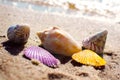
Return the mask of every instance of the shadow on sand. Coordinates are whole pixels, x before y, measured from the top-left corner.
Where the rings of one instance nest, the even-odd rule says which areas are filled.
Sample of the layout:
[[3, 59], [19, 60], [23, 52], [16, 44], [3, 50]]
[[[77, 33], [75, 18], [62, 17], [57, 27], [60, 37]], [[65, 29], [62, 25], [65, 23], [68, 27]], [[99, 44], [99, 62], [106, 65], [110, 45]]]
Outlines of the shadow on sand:
[[73, 66], [77, 66], [81, 67], [83, 64], [77, 62], [73, 60], [72, 59], [71, 63]]
[[59, 61], [60, 59], [61, 64], [64, 64], [71, 60], [71, 57], [61, 55], [57, 54], [53, 54], [54, 58], [55, 56]]
[[3, 48], [4, 46], [5, 48], [10, 54], [15, 56], [19, 54], [24, 48], [24, 44], [16, 44], [9, 41], [6, 41], [1, 44], [3, 44]]

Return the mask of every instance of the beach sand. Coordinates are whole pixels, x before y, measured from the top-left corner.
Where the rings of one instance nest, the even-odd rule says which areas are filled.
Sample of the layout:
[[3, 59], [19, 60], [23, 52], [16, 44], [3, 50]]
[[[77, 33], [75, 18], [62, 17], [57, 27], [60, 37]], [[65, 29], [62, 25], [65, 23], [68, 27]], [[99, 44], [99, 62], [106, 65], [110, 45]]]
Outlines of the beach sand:
[[[120, 25], [119, 23], [115, 23], [111, 22], [111, 23], [106, 22], [102, 22], [95, 20], [91, 20], [80, 17], [79, 18], [69, 17], [58, 15], [54, 15], [49, 13], [45, 13], [34, 11], [27, 10], [23, 9], [19, 9], [14, 7], [2, 5], [0, 5], [0, 80], [119, 80], [120, 78], [120, 44], [119, 46], [120, 40], [120, 28], [119, 30]], [[97, 32], [101, 31], [105, 29], [108, 30], [108, 34], [104, 52], [104, 59], [105, 59], [107, 63], [105, 67], [99, 68], [97, 68], [80, 64], [72, 60], [71, 57], [67, 57], [59, 55], [55, 55], [55, 57], [59, 59], [61, 63], [58, 68], [51, 68], [46, 66], [41, 63], [38, 65], [33, 65], [30, 60], [26, 59], [23, 55], [23, 51], [26, 47], [34, 45], [36, 46], [40, 45], [40, 41], [35, 33], [54, 26], [57, 26], [71, 34], [78, 42], [82, 47], [81, 41], [85, 38]], [[7, 30], [10, 25], [14, 25], [15, 24], [29, 24], [30, 26], [31, 32], [30, 37], [28, 41], [24, 46], [22, 45], [14, 45], [8, 42], [7, 36]]]

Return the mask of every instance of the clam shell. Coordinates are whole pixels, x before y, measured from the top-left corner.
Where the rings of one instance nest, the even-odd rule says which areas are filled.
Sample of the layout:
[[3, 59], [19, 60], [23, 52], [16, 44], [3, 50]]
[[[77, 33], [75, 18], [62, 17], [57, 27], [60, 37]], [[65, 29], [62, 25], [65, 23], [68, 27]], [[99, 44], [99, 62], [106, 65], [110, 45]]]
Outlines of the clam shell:
[[73, 60], [74, 60], [80, 63], [88, 65], [97, 66], [104, 66], [106, 63], [106, 61], [94, 52], [90, 50], [84, 50], [82, 51], [81, 51], [72, 55]]
[[31, 47], [25, 49], [24, 51], [24, 55], [30, 59], [33, 59], [38, 60], [42, 63], [48, 66], [53, 67], [57, 67], [58, 63], [59, 65], [59, 60], [57, 59], [47, 51], [44, 49], [40, 47], [35, 46], [31, 46]]
[[53, 29], [49, 29], [42, 32], [38, 32], [37, 34], [41, 41], [44, 48], [51, 52], [51, 53], [60, 54], [67, 56], [71, 56], [75, 53], [81, 50], [81, 48], [71, 35], [64, 31], [56, 27], [51, 28]]
[[26, 25], [13, 25], [15, 26], [10, 26], [7, 32], [7, 36], [10, 41], [16, 43], [23, 43], [27, 42], [30, 32], [30, 28]]
[[103, 31], [98, 33], [91, 36], [87, 38], [82, 41], [83, 47], [91, 50], [95, 51], [98, 55], [103, 56], [103, 52], [106, 40], [108, 31], [106, 30]]

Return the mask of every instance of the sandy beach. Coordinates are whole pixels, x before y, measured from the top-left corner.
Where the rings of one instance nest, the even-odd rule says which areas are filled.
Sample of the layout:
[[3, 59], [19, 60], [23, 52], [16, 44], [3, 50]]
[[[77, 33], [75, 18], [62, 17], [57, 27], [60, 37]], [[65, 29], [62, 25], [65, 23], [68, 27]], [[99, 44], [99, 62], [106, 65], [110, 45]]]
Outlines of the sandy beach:
[[[49, 13], [45, 13], [23, 9], [16, 8], [10, 6], [0, 5], [0, 80], [119, 80], [120, 78], [120, 47], [119, 42], [120, 44], [120, 28], [119, 30], [120, 24], [118, 23], [93, 20], [90, 20], [85, 18], [79, 17], [76, 18], [67, 16], [58, 15], [54, 15]], [[25, 48], [33, 45], [38, 46], [40, 45], [40, 41], [36, 34], [36, 32], [42, 31], [53, 26], [57, 26], [71, 34], [74, 38], [82, 46], [81, 41], [85, 38], [97, 32], [101, 31], [105, 29], [108, 30], [108, 34], [104, 52], [104, 59], [106, 60], [107, 64], [102, 68], [97, 68], [90, 66], [83, 65], [73, 61], [71, 57], [67, 57], [58, 55], [54, 55], [55, 57], [59, 59], [61, 63], [58, 68], [51, 68], [40, 63], [39, 65], [33, 65], [30, 60], [26, 59], [23, 55], [23, 51]], [[28, 24], [30, 25], [31, 33], [28, 42], [23, 46], [14, 45], [8, 42], [7, 34], [7, 30], [11, 24], [12, 25], [14, 24]]]

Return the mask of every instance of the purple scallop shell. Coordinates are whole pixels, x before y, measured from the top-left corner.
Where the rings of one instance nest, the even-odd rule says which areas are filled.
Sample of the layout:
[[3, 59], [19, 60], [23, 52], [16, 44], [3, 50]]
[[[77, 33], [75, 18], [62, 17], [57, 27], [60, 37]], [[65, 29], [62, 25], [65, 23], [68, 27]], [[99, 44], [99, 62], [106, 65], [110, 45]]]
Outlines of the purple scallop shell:
[[35, 46], [31, 46], [31, 47], [25, 49], [24, 52], [25, 56], [30, 59], [34, 59], [38, 60], [42, 63], [46, 65], [51, 67], [55, 67], [59, 64], [59, 60], [54, 57], [54, 56], [44, 49], [40, 47]]

